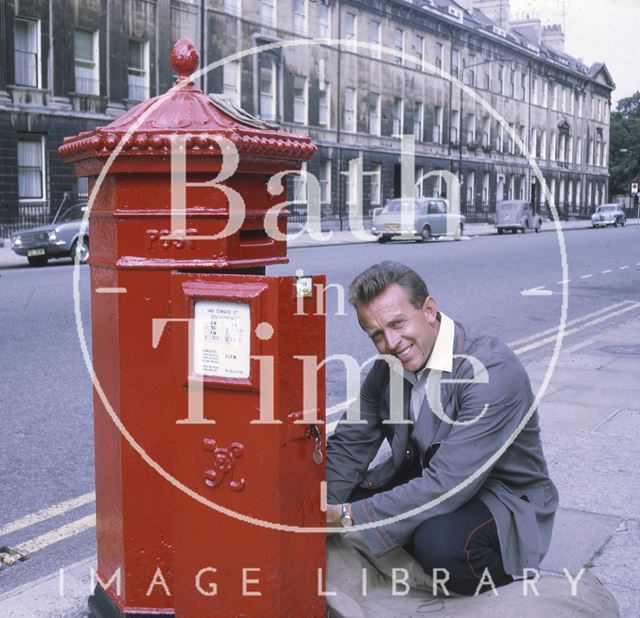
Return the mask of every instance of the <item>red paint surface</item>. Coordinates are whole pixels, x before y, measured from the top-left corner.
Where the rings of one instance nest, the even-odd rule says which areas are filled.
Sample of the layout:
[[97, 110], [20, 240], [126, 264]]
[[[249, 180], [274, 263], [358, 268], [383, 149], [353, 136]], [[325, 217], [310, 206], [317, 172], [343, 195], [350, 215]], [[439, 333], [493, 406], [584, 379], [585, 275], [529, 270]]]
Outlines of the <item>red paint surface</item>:
[[[90, 218], [93, 360], [95, 372], [115, 413], [147, 454], [163, 468], [193, 490], [235, 511], [266, 520], [300, 526], [323, 526], [324, 515], [320, 510], [320, 485], [325, 468], [312, 462], [314, 443], [303, 427], [285, 422], [290, 414], [302, 409], [302, 364], [294, 355], [324, 356], [325, 318], [314, 311], [316, 297], [305, 300], [306, 314], [296, 316], [295, 279], [232, 274], [238, 270], [286, 262], [286, 242], [269, 239], [263, 230], [265, 211], [287, 198], [267, 193], [267, 181], [273, 173], [298, 168], [316, 149], [306, 138], [244, 125], [217, 110], [187, 79], [197, 64], [197, 50], [182, 40], [175, 52], [179, 82], [188, 84], [164, 99], [127, 141], [126, 147], [111, 166], [93, 204]], [[254, 526], [218, 513], [178, 491], [143, 461], [114, 426], [98, 396], [94, 394], [98, 576], [106, 583], [118, 568], [123, 579], [120, 594], [108, 590], [122, 611], [173, 612], [180, 618], [203, 616], [324, 616], [324, 599], [317, 597], [317, 568], [324, 568], [325, 536], [276, 531]], [[157, 348], [152, 347], [152, 319], [193, 317], [193, 299], [222, 297], [251, 304], [252, 328], [265, 320], [274, 327], [274, 336], [265, 342], [252, 335], [251, 354], [272, 355], [275, 363], [275, 413], [282, 425], [250, 424], [260, 416], [258, 361], [253, 361], [249, 381], [205, 379], [204, 416], [217, 421], [215, 425], [175, 424], [187, 416], [188, 340], [186, 324], [168, 324]], [[212, 187], [190, 187], [186, 192], [187, 239], [162, 239], [171, 228], [170, 155], [165, 135], [174, 131], [193, 135], [187, 143], [188, 182], [212, 180], [220, 170], [221, 152], [207, 134], [223, 134], [235, 144], [241, 156], [237, 172], [224, 183], [240, 192], [247, 208], [243, 225], [237, 233], [217, 240], [189, 240], [188, 236], [219, 234], [230, 217], [224, 193]], [[90, 186], [125, 132], [153, 102], [147, 100], [107, 127], [66, 139], [59, 152], [66, 161], [75, 163], [76, 174], [90, 176]], [[212, 488], [204, 482], [216, 454], [204, 447], [207, 438], [224, 450], [236, 443], [233, 473]], [[255, 588], [262, 596], [241, 596], [242, 568], [261, 568]], [[196, 573], [207, 566], [218, 570], [203, 577], [202, 586], [215, 581], [219, 594], [207, 597], [195, 588]], [[169, 597], [159, 584], [146, 594], [158, 568], [171, 592]], [[318, 373], [318, 406], [324, 415], [324, 371]], [[98, 287], [126, 287], [125, 294], [95, 293]], [[286, 231], [285, 212], [278, 218], [279, 231]]]

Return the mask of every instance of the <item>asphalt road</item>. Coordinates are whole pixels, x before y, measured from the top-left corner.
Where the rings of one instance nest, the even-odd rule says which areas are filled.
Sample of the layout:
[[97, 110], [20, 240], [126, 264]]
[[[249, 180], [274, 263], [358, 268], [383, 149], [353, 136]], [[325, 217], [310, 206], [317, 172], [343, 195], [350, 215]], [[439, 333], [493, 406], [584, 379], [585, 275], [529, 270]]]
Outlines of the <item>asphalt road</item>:
[[[293, 273], [300, 268], [309, 274], [327, 272], [328, 281], [346, 288], [354, 277], [370, 264], [388, 259], [400, 261], [412, 267], [426, 279], [431, 295], [437, 300], [441, 310], [463, 323], [466, 328], [495, 335], [511, 342], [557, 326], [561, 323], [563, 299], [563, 280], [569, 279], [567, 291], [567, 322], [626, 300], [638, 300], [640, 293], [638, 262], [640, 258], [640, 227], [574, 230], [559, 237], [554, 233], [483, 236], [460, 242], [440, 241], [424, 244], [405, 242], [326, 248], [303, 248], [292, 253], [290, 265], [270, 269], [271, 273]], [[327, 307], [327, 337], [329, 353], [349, 353], [362, 362], [374, 352], [372, 345], [358, 327], [353, 310], [347, 305], [343, 316], [337, 301], [337, 290], [329, 289]], [[338, 365], [328, 369], [328, 405], [343, 400], [345, 393], [343, 372]], [[552, 293], [546, 295], [537, 294], [535, 287]]]
[[[85, 531], [77, 532], [72, 523], [90, 517], [95, 507], [90, 497], [84, 505], [10, 532], [7, 527], [27, 514], [93, 492], [93, 453], [90, 381], [79, 349], [72, 299], [72, 266], [66, 261], [43, 268], [16, 268], [0, 270], [0, 308], [4, 326], [0, 331], [0, 396], [2, 425], [0, 455], [0, 545], [18, 546], [42, 535], [69, 533], [67, 539], [51, 543], [52, 537], [42, 537], [41, 548], [24, 561], [0, 570], [0, 593], [95, 553], [94, 529], [88, 520]], [[566, 232], [563, 242], [554, 233], [479, 237], [459, 242], [369, 244], [297, 249], [290, 251], [290, 265], [268, 268], [268, 274], [293, 273], [300, 268], [309, 273], [326, 273], [329, 283], [346, 288], [354, 276], [371, 263], [385, 259], [399, 260], [413, 267], [424, 276], [441, 309], [473, 330], [497, 334], [510, 343], [531, 336], [535, 347], [523, 353], [528, 359], [550, 358], [554, 341], [544, 344], [544, 331], [557, 327], [561, 319], [563, 279], [568, 281], [568, 321], [579, 320], [568, 341], [574, 342], [614, 323], [615, 307], [625, 301], [640, 301], [640, 226], [621, 229], [585, 230]], [[336, 288], [330, 288], [327, 312], [328, 354], [349, 353], [361, 362], [373, 354], [373, 347], [357, 326], [353, 312], [347, 305], [340, 311]], [[328, 367], [328, 403], [333, 406], [345, 399], [344, 372], [339, 366]], [[84, 319], [88, 325], [88, 266], [80, 267], [80, 288]], [[606, 320], [589, 326], [588, 317], [605, 316]]]

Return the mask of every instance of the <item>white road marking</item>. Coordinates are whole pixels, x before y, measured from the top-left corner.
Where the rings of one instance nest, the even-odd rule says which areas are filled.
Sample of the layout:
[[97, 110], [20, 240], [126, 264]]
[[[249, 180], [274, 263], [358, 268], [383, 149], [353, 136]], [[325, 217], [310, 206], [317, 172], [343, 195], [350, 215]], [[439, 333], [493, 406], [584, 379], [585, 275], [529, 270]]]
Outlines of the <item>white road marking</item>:
[[[640, 303], [633, 303], [632, 305], [619, 310], [613, 313], [603, 316], [572, 329], [565, 329], [564, 334], [565, 337], [569, 335], [574, 334], [604, 321], [626, 312], [640, 307]], [[514, 350], [515, 354], [519, 355], [547, 344], [555, 341], [557, 335], [554, 335]]]
[[526, 296], [548, 296], [553, 294], [552, 290], [543, 289], [542, 290], [543, 286], [537, 286], [536, 288], [532, 288], [525, 290], [521, 290], [521, 295]]
[[[624, 301], [612, 305], [602, 309], [567, 322], [566, 322], [565, 327], [569, 327], [584, 321], [589, 320], [599, 315], [615, 310], [632, 302], [633, 301]], [[558, 327], [556, 326], [523, 338], [509, 342], [508, 343], [509, 347], [514, 347], [519, 345], [558, 331]]]
[[587, 274], [580, 277], [583, 279], [585, 279], [593, 277], [593, 275], [591, 274]]
[[612, 272], [612, 270], [611, 269], [607, 269], [602, 271], [601, 270], [601, 274], [606, 274]]
[[559, 281], [558, 280], [557, 284], [560, 285], [567, 283], [570, 283], [571, 281], [570, 279], [567, 279]]
[[96, 293], [104, 293], [109, 294], [111, 293], [116, 294], [120, 294], [127, 293], [127, 288], [123, 287], [100, 287], [95, 289]]
[[562, 352], [567, 355], [570, 355], [590, 345], [600, 338], [602, 334], [599, 334], [592, 337], [586, 339], [572, 346], [565, 348], [563, 348]]
[[89, 503], [95, 501], [95, 492], [90, 492], [69, 500], [44, 508], [1, 526], [0, 527], [0, 537], [35, 524], [65, 513], [71, 510]]
[[20, 545], [16, 549], [27, 554], [31, 554], [48, 546], [80, 533], [95, 526], [96, 522], [96, 515], [94, 513], [64, 525], [56, 529], [34, 538]]
[[630, 266], [627, 265], [619, 267], [620, 270], [624, 270], [630, 268], [628, 267]]

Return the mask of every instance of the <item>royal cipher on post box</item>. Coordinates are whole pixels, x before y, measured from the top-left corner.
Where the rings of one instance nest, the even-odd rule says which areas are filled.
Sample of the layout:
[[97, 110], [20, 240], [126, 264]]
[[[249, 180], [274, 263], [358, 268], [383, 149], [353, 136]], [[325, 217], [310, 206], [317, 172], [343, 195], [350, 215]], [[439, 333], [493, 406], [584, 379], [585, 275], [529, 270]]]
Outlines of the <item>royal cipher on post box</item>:
[[[303, 366], [324, 359], [325, 318], [315, 309], [325, 286], [322, 277], [304, 278], [265, 275], [265, 266], [287, 262], [284, 177], [316, 152], [308, 138], [286, 133], [198, 90], [190, 79], [200, 60], [192, 42], [182, 38], [173, 49], [171, 60], [178, 82], [168, 93], [137, 105], [109, 125], [66, 139], [58, 151], [66, 162], [74, 162], [76, 175], [90, 178], [90, 272], [93, 357], [98, 561], [96, 592], [88, 599], [92, 616], [263, 617], [324, 616], [324, 600], [318, 589], [325, 565], [325, 536], [306, 530], [323, 526], [325, 518], [321, 508], [324, 393], [324, 373], [318, 369], [316, 385], [303, 384]], [[317, 388], [316, 409], [304, 409], [312, 399], [303, 387]]]

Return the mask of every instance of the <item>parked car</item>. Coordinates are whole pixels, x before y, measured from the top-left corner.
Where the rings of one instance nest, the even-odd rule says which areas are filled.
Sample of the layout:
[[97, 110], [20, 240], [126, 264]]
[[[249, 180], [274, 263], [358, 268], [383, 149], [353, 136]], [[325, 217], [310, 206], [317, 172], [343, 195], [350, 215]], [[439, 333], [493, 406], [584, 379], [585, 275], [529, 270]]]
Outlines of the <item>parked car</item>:
[[426, 242], [434, 237], [452, 236], [455, 240], [460, 240], [464, 230], [465, 217], [451, 212], [447, 201], [439, 198], [398, 198], [390, 200], [380, 211], [374, 212], [372, 223], [372, 233], [377, 236], [379, 242], [384, 243], [394, 238], [401, 239], [414, 239], [420, 242]]
[[599, 205], [591, 218], [592, 227], [603, 227], [609, 225], [616, 227], [619, 225], [624, 226], [626, 222], [626, 215], [619, 205], [615, 203], [610, 203]]
[[50, 258], [68, 257], [75, 258], [77, 246], [79, 249], [79, 262], [86, 263], [89, 257], [89, 231], [88, 226], [81, 237], [80, 231], [81, 222], [87, 208], [87, 202], [72, 205], [57, 216], [52, 223], [16, 232], [11, 235], [11, 247], [16, 254], [27, 257], [30, 266], [45, 266]]
[[531, 210], [530, 202], [523, 200], [507, 200], [496, 203], [496, 226], [498, 234], [502, 234], [505, 230], [509, 230], [513, 233], [520, 231], [524, 233], [529, 230], [533, 230], [538, 233], [542, 226], [542, 218]]

